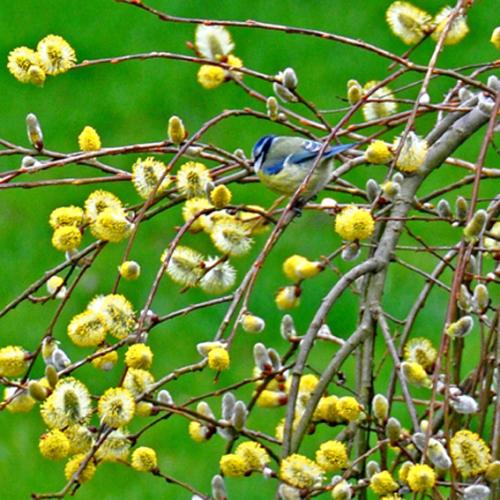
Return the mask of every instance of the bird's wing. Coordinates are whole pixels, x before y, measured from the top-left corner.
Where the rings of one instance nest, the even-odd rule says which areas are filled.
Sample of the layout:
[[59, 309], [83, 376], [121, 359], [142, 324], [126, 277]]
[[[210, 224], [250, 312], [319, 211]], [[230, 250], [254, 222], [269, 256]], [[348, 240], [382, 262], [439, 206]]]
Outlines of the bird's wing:
[[[316, 142], [312, 141], [305, 141], [313, 144], [315, 146], [312, 146], [304, 151], [298, 152], [288, 157], [286, 161], [296, 164], [298, 164], [314, 159], [317, 155], [321, 147], [321, 143]], [[348, 144], [342, 145], [335, 146], [326, 150], [322, 156], [323, 160], [324, 159], [330, 158], [348, 149], [354, 145], [352, 144]]]
[[273, 175], [277, 174], [283, 169], [285, 161], [286, 161], [287, 157], [284, 157], [278, 160], [279, 161], [274, 160], [273, 163], [266, 165], [265, 163], [262, 167], [262, 172], [266, 175]]
[[[297, 152], [286, 156], [281, 156], [270, 158], [262, 165], [262, 171], [264, 175], [275, 175], [279, 173], [286, 164], [291, 164], [300, 165], [308, 161], [313, 159], [317, 156], [318, 152], [322, 146], [321, 142], [305, 140]], [[354, 145], [352, 144], [348, 144], [346, 145], [340, 145], [327, 149], [322, 156], [323, 159], [327, 159], [348, 149]]]

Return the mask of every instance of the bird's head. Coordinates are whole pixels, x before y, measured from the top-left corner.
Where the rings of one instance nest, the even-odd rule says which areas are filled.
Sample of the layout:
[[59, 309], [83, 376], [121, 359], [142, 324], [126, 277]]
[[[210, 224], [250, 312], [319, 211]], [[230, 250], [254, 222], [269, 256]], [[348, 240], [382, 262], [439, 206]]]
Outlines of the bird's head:
[[254, 161], [254, 170], [256, 174], [259, 171], [275, 138], [275, 135], [266, 135], [259, 139], [254, 146], [252, 150], [252, 153]]

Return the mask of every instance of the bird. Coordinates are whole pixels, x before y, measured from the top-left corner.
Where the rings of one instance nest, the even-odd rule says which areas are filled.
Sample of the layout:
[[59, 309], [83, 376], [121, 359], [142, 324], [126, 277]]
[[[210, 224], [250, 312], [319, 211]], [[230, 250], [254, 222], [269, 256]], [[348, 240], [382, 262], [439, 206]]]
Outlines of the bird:
[[[299, 186], [308, 174], [316, 159], [323, 143], [294, 136], [284, 136], [266, 135], [259, 139], [255, 144], [252, 151], [254, 161], [253, 166], [256, 174], [264, 185], [273, 191], [285, 195], [290, 196], [294, 194]], [[353, 144], [344, 144], [326, 148], [301, 196], [302, 201], [307, 201], [314, 197], [330, 181], [333, 171], [333, 157], [355, 145]]]

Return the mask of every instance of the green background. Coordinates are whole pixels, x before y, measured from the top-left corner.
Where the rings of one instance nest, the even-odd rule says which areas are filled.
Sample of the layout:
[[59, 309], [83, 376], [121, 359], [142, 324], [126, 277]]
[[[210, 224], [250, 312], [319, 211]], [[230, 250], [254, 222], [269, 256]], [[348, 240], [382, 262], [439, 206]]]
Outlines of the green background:
[[[26, 147], [25, 115], [34, 111], [42, 123], [47, 148], [60, 151], [76, 151], [78, 134], [85, 125], [96, 127], [106, 147], [161, 140], [165, 137], [167, 120], [173, 113], [182, 117], [191, 133], [221, 110], [251, 106], [262, 112], [264, 107], [230, 84], [208, 92], [196, 83], [196, 65], [166, 60], [149, 60], [79, 69], [57, 77], [49, 77], [43, 89], [18, 83], [2, 64], [0, 71], [0, 137]], [[190, 53], [184, 42], [193, 39], [194, 25], [166, 24], [138, 9], [104, 0], [20, 0], [0, 5], [0, 61], [6, 62], [9, 51], [18, 46], [35, 47], [38, 40], [49, 33], [62, 35], [75, 49], [79, 60], [155, 51]], [[237, 53], [248, 67], [271, 75], [290, 65], [298, 72], [301, 93], [323, 110], [343, 106], [346, 81], [354, 77], [362, 82], [386, 77], [388, 62], [363, 51], [318, 39], [247, 29], [231, 29]], [[311, 0], [307, 1], [203, 1], [157, 0], [150, 4], [173, 15], [236, 20], [254, 19], [323, 30], [366, 40], [401, 55], [407, 47], [391, 34], [383, 18], [388, 1]], [[4, 305], [47, 270], [61, 262], [61, 256], [50, 244], [49, 214], [55, 207], [70, 204], [81, 205], [93, 187], [68, 187], [0, 191], [0, 252], [1, 260], [0, 305]], [[265, 264], [251, 302], [252, 311], [266, 318], [267, 328], [258, 338], [239, 332], [234, 348], [231, 370], [221, 376], [218, 388], [251, 374], [250, 351], [257, 340], [283, 351], [287, 348], [278, 331], [280, 317], [271, 298], [278, 287], [288, 283], [281, 273], [282, 260], [295, 252], [314, 259], [332, 252], [340, 243], [327, 216], [305, 213], [289, 230]], [[64, 485], [63, 464], [46, 461], [38, 454], [37, 443], [44, 428], [37, 409], [27, 415], [0, 414], [0, 490], [3, 498], [27, 498], [30, 492], [56, 491]], [[187, 437], [187, 421], [174, 417], [145, 434], [142, 443], [157, 448], [161, 469], [208, 492], [210, 479], [218, 470], [217, 462], [225, 443], [216, 435], [209, 443], [195, 444]], [[219, 307], [159, 326], [150, 337], [156, 356], [152, 372], [157, 376], [196, 359], [195, 343], [211, 339], [225, 309]], [[188, 493], [154, 478], [115, 464], [103, 464], [92, 481], [78, 491], [79, 498], [189, 498]], [[123, 283], [120, 289], [140, 310], [159, 264], [159, 255], [174, 235], [181, 218], [176, 208], [143, 225], [131, 256], [142, 264], [143, 274], [137, 282]], [[493, 60], [499, 55], [488, 41], [494, 26], [495, 0], [482, 0], [469, 14], [470, 34], [463, 43], [447, 48], [438, 63], [443, 68]], [[109, 245], [85, 277], [54, 332], [74, 360], [82, 353], [67, 341], [64, 325], [97, 293], [109, 293], [124, 244]], [[0, 346], [17, 343], [34, 350], [57, 304], [41, 306], [24, 304], [2, 319]], [[256, 139], [268, 132], [288, 133], [272, 124], [250, 118], [230, 119], [210, 131], [205, 140], [231, 151], [240, 146], [249, 154]], [[403, 318], [423, 282], [398, 268], [391, 272], [385, 299], [388, 311]], [[330, 272], [305, 285], [301, 306], [294, 315], [302, 333], [316, 308], [335, 278]], [[415, 330], [437, 343], [447, 301], [445, 293], [435, 291]], [[177, 287], [165, 278], [152, 308], [160, 315], [207, 297], [195, 290], [180, 295]], [[227, 481], [230, 498], [271, 498], [275, 482], [255, 477]], [[206, 372], [176, 381], [168, 387], [177, 403], [215, 388], [212, 375]], [[335, 335], [346, 337], [356, 322], [356, 300], [346, 296], [332, 310], [328, 321]], [[234, 187], [234, 202], [270, 204], [275, 196], [254, 183]], [[118, 367], [111, 373], [98, 373], [87, 366], [77, 374], [94, 393], [117, 383]], [[424, 223], [415, 223], [412, 228], [431, 244], [457, 242], [461, 230], [442, 225], [430, 235]], [[272, 432], [283, 410], [255, 410], [248, 426]], [[463, 171], [445, 168], [431, 177], [423, 191], [427, 193], [444, 181], [463, 176]], [[102, 185], [132, 205], [140, 200], [131, 186], [116, 183]], [[384, 168], [364, 167], [349, 178], [363, 186], [368, 177], [383, 179]], [[333, 436], [336, 429], [321, 429], [305, 443], [303, 451], [311, 456], [318, 443]], [[477, 158], [481, 137], [480, 133], [459, 152], [468, 160]], [[68, 166], [48, 176], [85, 176], [93, 173], [81, 166]], [[236, 261], [240, 278], [265, 240], [259, 236], [252, 254]], [[430, 85], [431, 100], [439, 101], [451, 82], [443, 79]], [[435, 261], [421, 254], [402, 256], [430, 271]], [[213, 253], [207, 237], [199, 235], [185, 239], [201, 250]], [[429, 58], [435, 44], [428, 40], [413, 58], [423, 63]], [[129, 170], [136, 156], [108, 158], [110, 164]], [[312, 366], [320, 370], [333, 350], [323, 345]], [[0, 170], [18, 168], [19, 157], [0, 157]], [[445, 3], [432, 0], [417, 3], [434, 14]], [[264, 83], [246, 77], [246, 81], [269, 96], [270, 88]], [[423, 135], [433, 123], [426, 119], [416, 130]], [[494, 195], [493, 185], [482, 187], [481, 197]], [[237, 396], [247, 400], [252, 388], [245, 388]], [[385, 390], [384, 369], [377, 387]], [[473, 350], [467, 367], [477, 361]], [[354, 381], [347, 366], [348, 387]], [[335, 261], [344, 270], [353, 265]], [[219, 401], [214, 399], [213, 408], [219, 414]], [[144, 424], [144, 419], [131, 426], [133, 430]], [[37, 364], [35, 374], [41, 377], [42, 367]], [[470, 187], [461, 191], [467, 197]], [[401, 82], [413, 81], [414, 75]]]

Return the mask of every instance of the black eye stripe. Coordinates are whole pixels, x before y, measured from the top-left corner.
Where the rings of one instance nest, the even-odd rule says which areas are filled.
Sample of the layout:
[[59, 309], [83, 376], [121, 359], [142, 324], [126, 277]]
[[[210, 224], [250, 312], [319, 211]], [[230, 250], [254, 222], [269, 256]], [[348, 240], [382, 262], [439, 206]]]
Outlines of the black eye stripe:
[[274, 135], [269, 135], [261, 138], [256, 144], [253, 149], [253, 154], [254, 158], [256, 158], [266, 154], [271, 146], [272, 143], [274, 139]]

